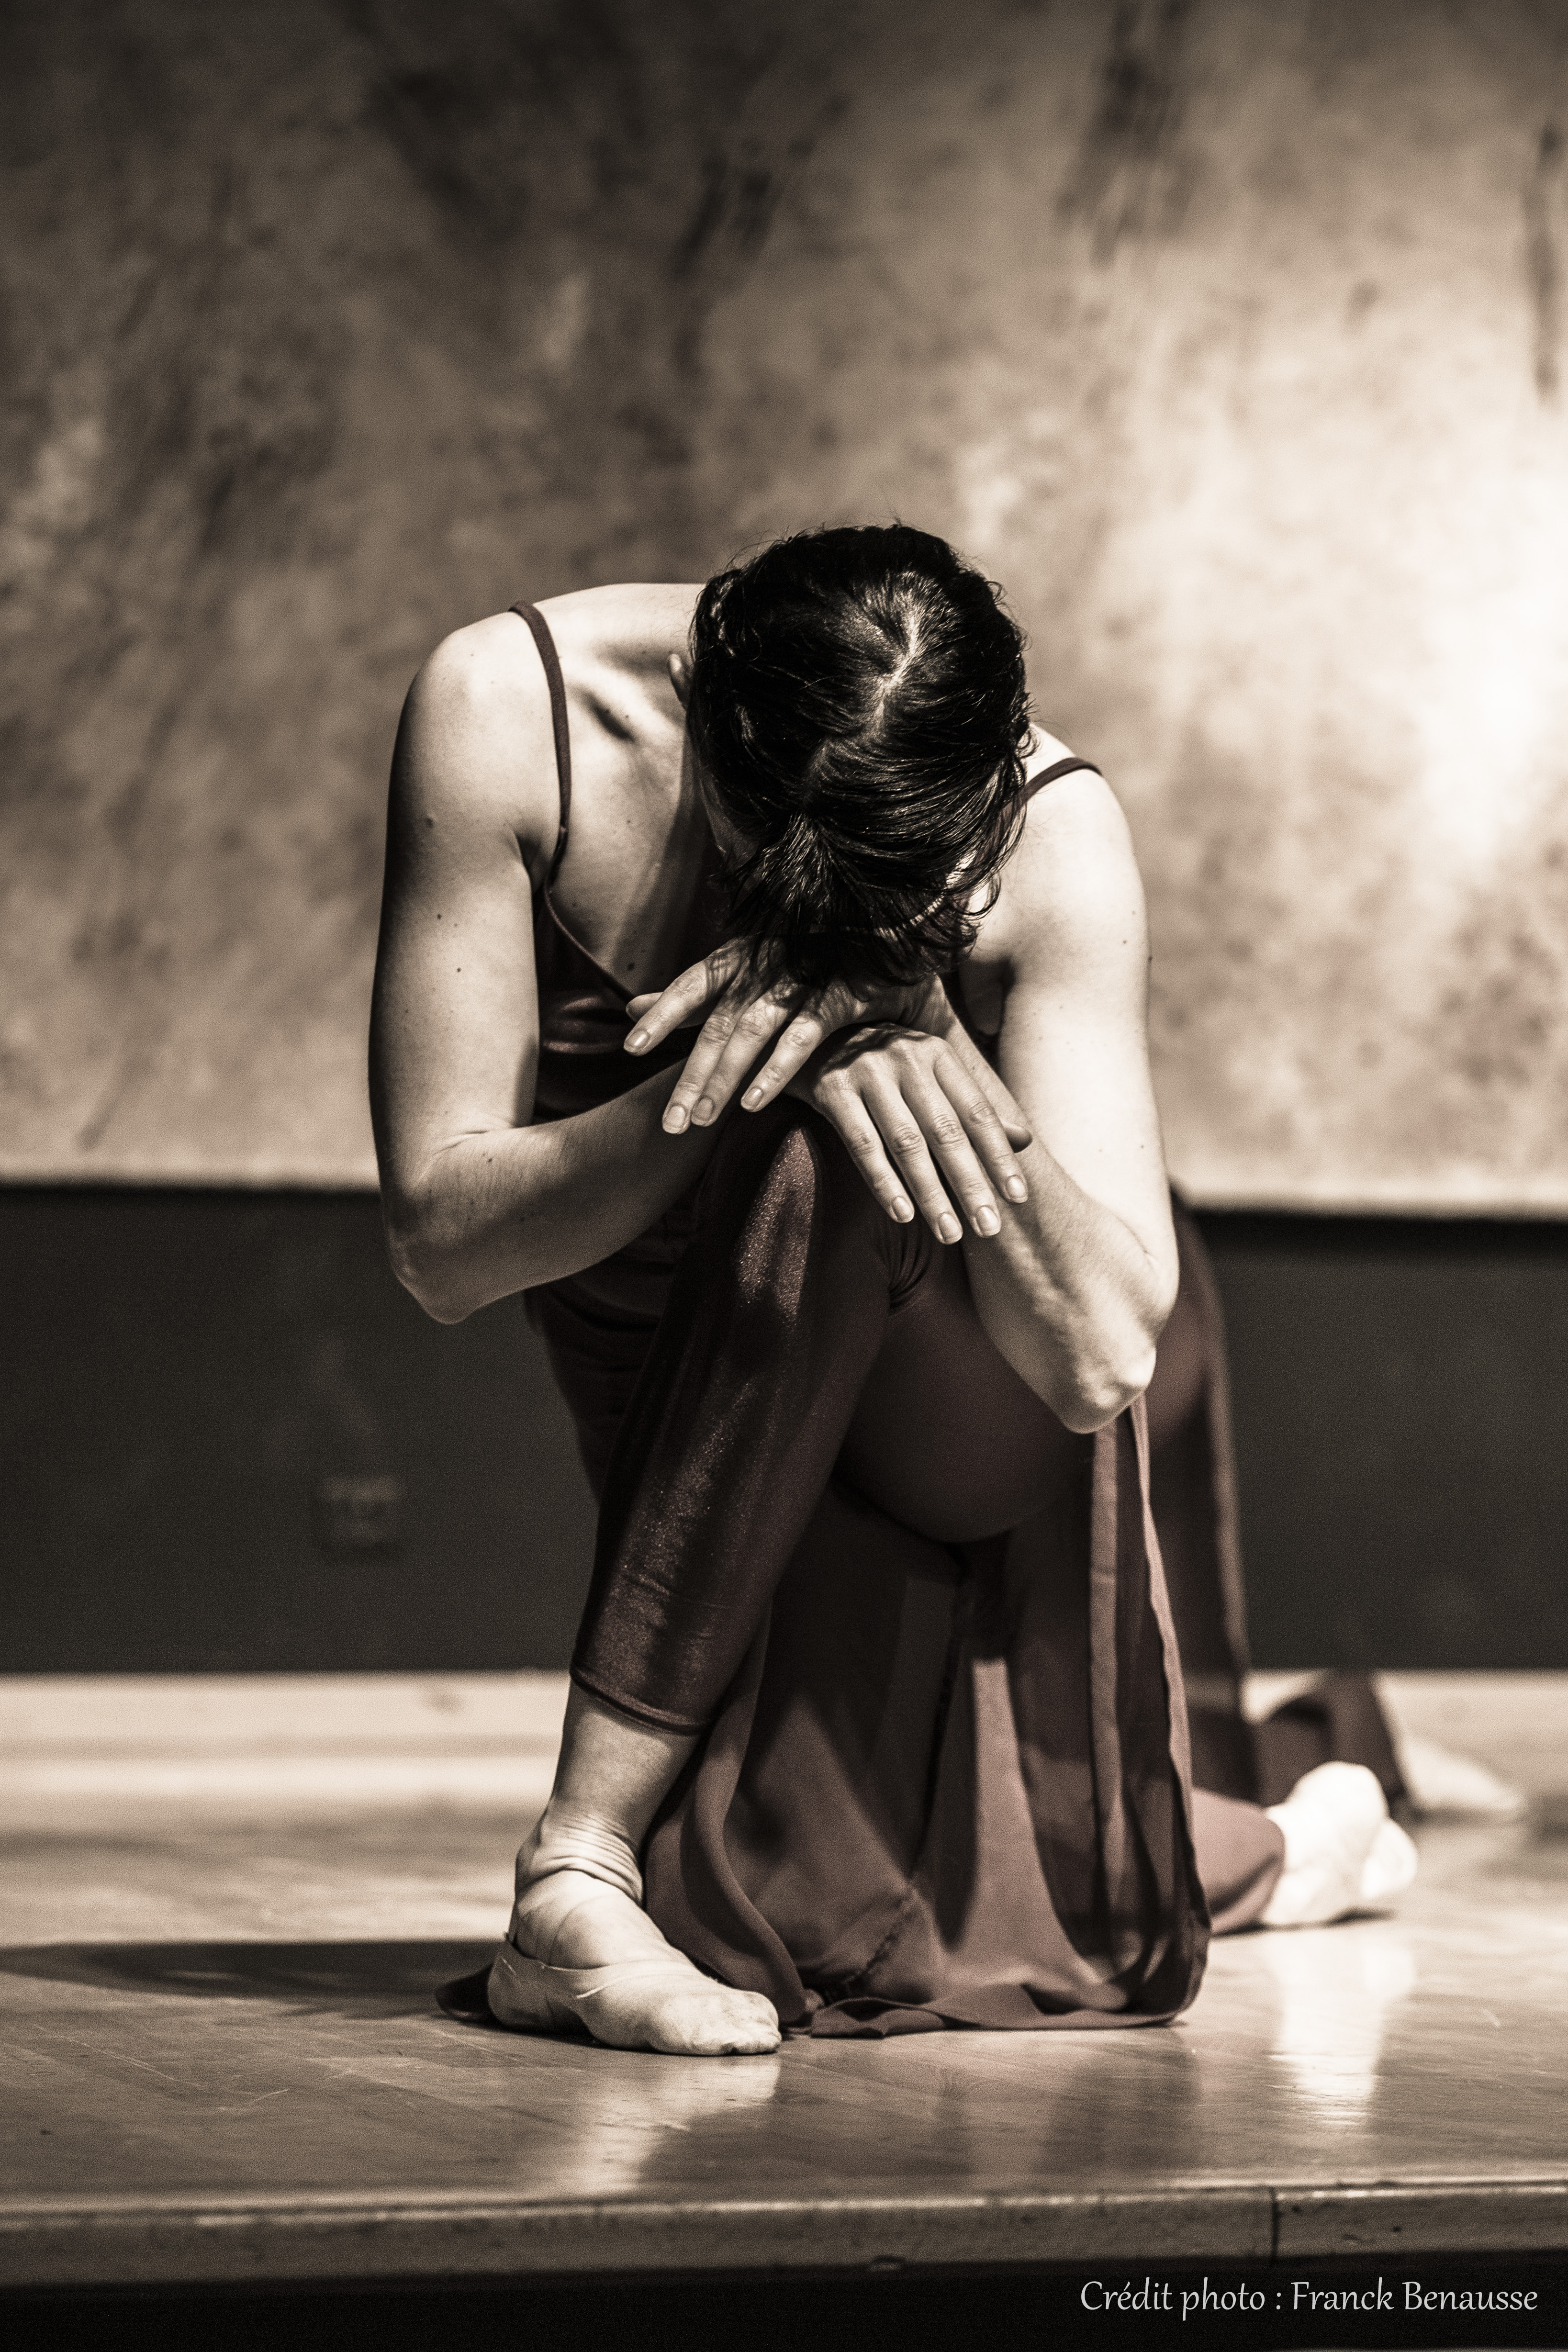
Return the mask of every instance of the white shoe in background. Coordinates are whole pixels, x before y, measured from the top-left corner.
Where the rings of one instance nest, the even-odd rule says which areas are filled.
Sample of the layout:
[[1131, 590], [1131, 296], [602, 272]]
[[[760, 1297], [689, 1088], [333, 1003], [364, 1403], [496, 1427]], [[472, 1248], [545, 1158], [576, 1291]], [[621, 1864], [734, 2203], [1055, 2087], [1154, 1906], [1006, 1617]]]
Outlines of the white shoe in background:
[[1267, 1810], [1286, 1838], [1285, 1867], [1260, 1920], [1266, 1927], [1287, 1927], [1325, 1924], [1363, 1907], [1382, 1905], [1410, 1884], [1415, 1874], [1417, 1854], [1411, 1839], [1390, 1819], [1378, 1779], [1364, 1767], [1332, 1761], [1304, 1775], [1283, 1803]]
[[1418, 1867], [1418, 1849], [1402, 1827], [1391, 1820], [1386, 1820], [1374, 1839], [1363, 1871], [1357, 1908], [1373, 1908], [1382, 1906], [1405, 1891], [1414, 1880]]

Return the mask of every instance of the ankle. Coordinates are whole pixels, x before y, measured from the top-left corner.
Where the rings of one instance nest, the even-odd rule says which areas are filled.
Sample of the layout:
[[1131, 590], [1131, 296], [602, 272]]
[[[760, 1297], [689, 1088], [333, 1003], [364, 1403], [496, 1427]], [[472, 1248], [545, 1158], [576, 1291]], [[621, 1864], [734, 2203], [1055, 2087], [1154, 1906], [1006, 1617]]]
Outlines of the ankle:
[[595, 1878], [641, 1905], [644, 1888], [637, 1852], [623, 1825], [600, 1814], [561, 1807], [553, 1798], [517, 1854], [515, 1886], [519, 1898], [543, 1879], [566, 1871]]

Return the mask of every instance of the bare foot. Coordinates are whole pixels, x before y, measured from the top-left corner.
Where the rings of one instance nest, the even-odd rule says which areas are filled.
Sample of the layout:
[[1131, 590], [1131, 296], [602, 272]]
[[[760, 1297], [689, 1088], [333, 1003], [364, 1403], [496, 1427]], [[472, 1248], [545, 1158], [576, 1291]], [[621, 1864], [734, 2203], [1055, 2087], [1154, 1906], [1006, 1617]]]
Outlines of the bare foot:
[[518, 1855], [517, 1896], [509, 1932], [492, 1969], [489, 2000], [500, 2021], [525, 2030], [552, 2031], [576, 2023], [608, 2046], [679, 2054], [744, 2054], [772, 2052], [782, 2040], [776, 2012], [765, 1997], [723, 1985], [705, 1975], [668, 1942], [641, 1906], [641, 1881], [630, 1846], [610, 1825], [585, 1816], [563, 1818], [549, 1811]]
[[1300, 1780], [1284, 1803], [1268, 1810], [1286, 1837], [1285, 1867], [1261, 1918], [1266, 1927], [1291, 1927], [1326, 1924], [1363, 1906], [1384, 1903], [1411, 1882], [1416, 1870], [1416, 1850], [1405, 1832], [1390, 1820], [1381, 1787], [1373, 1772], [1363, 1767], [1335, 1761], [1316, 1769]]

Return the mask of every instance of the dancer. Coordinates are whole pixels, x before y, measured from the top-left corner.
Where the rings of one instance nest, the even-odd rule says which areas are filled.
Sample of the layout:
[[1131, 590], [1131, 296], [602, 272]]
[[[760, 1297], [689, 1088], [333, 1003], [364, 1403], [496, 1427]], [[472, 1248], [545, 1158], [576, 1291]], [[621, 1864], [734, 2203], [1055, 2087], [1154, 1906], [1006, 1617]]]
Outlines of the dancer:
[[1098, 772], [1030, 722], [1019, 635], [986, 583], [939, 541], [899, 527], [805, 534], [703, 585], [594, 589], [484, 621], [440, 647], [411, 692], [395, 758], [373, 1039], [373, 1090], [390, 1246], [400, 1277], [440, 1320], [522, 1289], [574, 1414], [602, 1517], [553, 1796], [519, 1855], [517, 1906], [493, 1968], [447, 2005], [536, 2031], [574, 2024], [617, 2045], [720, 2053], [772, 2048], [784, 2026], [820, 2033], [1131, 2024], [1174, 2015], [1196, 1992], [1210, 1925], [1333, 1915], [1389, 1877], [1389, 1823], [1373, 1776], [1334, 1765], [1274, 1812], [1191, 1790], [1181, 1676], [1150, 1515], [1143, 1393], [1177, 1286], [1177, 1258], [1146, 1061], [1142, 899], [1123, 819]]

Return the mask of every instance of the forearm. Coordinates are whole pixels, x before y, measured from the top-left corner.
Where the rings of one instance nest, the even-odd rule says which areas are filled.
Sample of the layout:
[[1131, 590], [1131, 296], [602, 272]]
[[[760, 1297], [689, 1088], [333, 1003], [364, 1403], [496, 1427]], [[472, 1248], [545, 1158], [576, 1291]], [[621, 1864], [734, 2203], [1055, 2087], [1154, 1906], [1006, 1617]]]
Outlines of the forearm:
[[[1073, 1429], [1102, 1426], [1145, 1388], [1153, 1370], [1154, 1346], [1174, 1297], [1171, 1271], [1122, 1217], [1085, 1192], [1038, 1139], [1017, 1154], [1029, 1191], [1022, 1204], [998, 1200], [1001, 1231], [988, 1239], [965, 1230], [963, 1247], [977, 1311], [988, 1335], [1028, 1385]], [[943, 1034], [972, 1069], [981, 1063], [980, 1050], [952, 1013]]]
[[383, 1186], [389, 1253], [399, 1278], [437, 1321], [455, 1323], [496, 1298], [581, 1271], [623, 1247], [670, 1208], [705, 1167], [723, 1122], [671, 1138], [660, 1127], [663, 1110], [679, 1075], [677, 1065], [605, 1105], [574, 1118], [522, 1128], [495, 1129], [456, 1138], [436, 1149], [415, 1181]]
[[966, 1234], [963, 1244], [976, 1311], [989, 1338], [1032, 1390], [1073, 1430], [1089, 1431], [1104, 1425], [1145, 1389], [1153, 1371], [1155, 1342], [1171, 1308], [1165, 1277], [1123, 1220], [1088, 1196], [1041, 1144], [1019, 1154], [1030, 1189], [1026, 1202], [1003, 1206], [1001, 1232], [988, 1240]]

